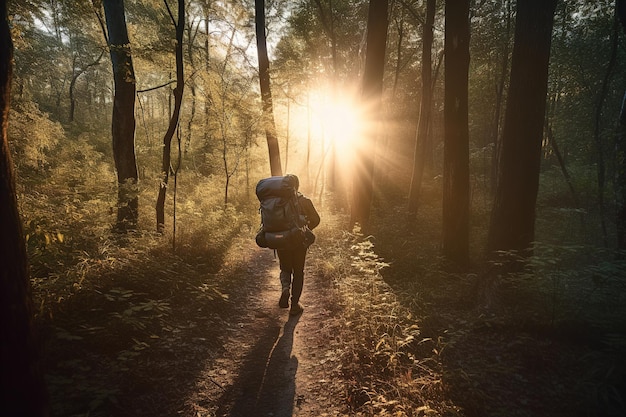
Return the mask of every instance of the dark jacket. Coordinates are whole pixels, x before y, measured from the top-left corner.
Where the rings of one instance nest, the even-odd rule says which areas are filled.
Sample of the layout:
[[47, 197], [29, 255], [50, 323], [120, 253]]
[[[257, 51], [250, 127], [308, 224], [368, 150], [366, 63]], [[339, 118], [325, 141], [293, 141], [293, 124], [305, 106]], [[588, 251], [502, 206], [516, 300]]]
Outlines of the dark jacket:
[[298, 192], [298, 202], [302, 213], [306, 218], [308, 229], [312, 230], [319, 225], [320, 221], [320, 217], [313, 204], [311, 200], [302, 194]]

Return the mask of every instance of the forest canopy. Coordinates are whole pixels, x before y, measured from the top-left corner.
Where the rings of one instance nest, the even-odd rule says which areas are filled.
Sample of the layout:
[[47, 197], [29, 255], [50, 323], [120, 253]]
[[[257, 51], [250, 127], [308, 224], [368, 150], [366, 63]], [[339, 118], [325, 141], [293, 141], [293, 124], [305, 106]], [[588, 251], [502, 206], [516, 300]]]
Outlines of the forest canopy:
[[[250, 177], [262, 178], [264, 160], [254, 35], [252, 3], [190, 1], [181, 20], [166, 2], [145, 0], [124, 4], [136, 86], [134, 144], [140, 189], [153, 188], [161, 173], [162, 141], [172, 111], [176, 79], [176, 20], [184, 25], [182, 47], [185, 87], [175, 141], [171, 152], [182, 171], [214, 182], [213, 189], [222, 189], [222, 204], [236, 206], [249, 195]], [[307, 191], [318, 194], [332, 189], [347, 205], [354, 171], [354, 151], [373, 124], [361, 95], [366, 48], [367, 1], [318, 2], [270, 2], [266, 3], [266, 30], [268, 38], [273, 104], [284, 170], [301, 176]], [[51, 175], [66, 183], [72, 175], [70, 164], [80, 163], [68, 149], [84, 154], [97, 153], [86, 160], [111, 163], [111, 109], [115, 89], [108, 56], [105, 16], [100, 2], [31, 1], [8, 3], [15, 46], [15, 72], [13, 82], [13, 121], [9, 137], [22, 181], [47, 181]], [[620, 79], [623, 50], [621, 41], [612, 53], [612, 41], [624, 35], [616, 26], [614, 2], [580, 2], [559, 3], [554, 15], [542, 164], [542, 188], [549, 182], [569, 190], [562, 195], [571, 211], [583, 210], [597, 221], [615, 223], [613, 190], [618, 171], [615, 149], [621, 98]], [[382, 128], [375, 149], [366, 150], [376, 157], [375, 199], [387, 200], [407, 194], [414, 158], [422, 89], [423, 29], [427, 2], [392, 1], [389, 6], [389, 22], [383, 81]], [[496, 155], [502, 135], [515, 26], [515, 2], [475, 2], [468, 16], [471, 34], [468, 86], [469, 156], [472, 196], [484, 195], [486, 203], [494, 191], [498, 173]], [[427, 140], [418, 151], [425, 169], [424, 184], [443, 175], [444, 9], [439, 3], [433, 20], [430, 115]], [[600, 241], [615, 242], [614, 228], [606, 226]], [[559, 192], [551, 186], [539, 194], [539, 202]], [[473, 212], [485, 204], [472, 198]], [[80, 171], [84, 178], [69, 181], [86, 183], [89, 173]], [[605, 196], [602, 207], [597, 207], [598, 192]]]

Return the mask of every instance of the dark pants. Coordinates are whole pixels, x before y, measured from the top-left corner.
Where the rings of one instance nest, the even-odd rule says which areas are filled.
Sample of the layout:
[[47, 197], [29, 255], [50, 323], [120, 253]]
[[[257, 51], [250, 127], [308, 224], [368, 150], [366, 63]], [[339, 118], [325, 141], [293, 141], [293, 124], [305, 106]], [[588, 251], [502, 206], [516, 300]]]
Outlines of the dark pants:
[[304, 269], [307, 248], [303, 247], [291, 250], [279, 250], [277, 251], [280, 263], [280, 279], [283, 291], [291, 287], [291, 300], [292, 304], [298, 303], [303, 289]]

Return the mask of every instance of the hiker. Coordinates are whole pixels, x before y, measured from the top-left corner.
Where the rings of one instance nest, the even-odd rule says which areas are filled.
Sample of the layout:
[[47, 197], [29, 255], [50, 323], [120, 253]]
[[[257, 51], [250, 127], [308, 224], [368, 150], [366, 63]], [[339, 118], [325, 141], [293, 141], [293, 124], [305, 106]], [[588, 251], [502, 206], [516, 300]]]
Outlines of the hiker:
[[[290, 315], [294, 316], [303, 313], [303, 308], [299, 301], [303, 288], [305, 259], [308, 247], [307, 245], [296, 245], [292, 248], [288, 249], [278, 249], [277, 251], [280, 263], [280, 279], [282, 291], [279, 301], [279, 307], [284, 308], [289, 308], [289, 298], [291, 295], [291, 302]], [[308, 228], [312, 231], [320, 222], [320, 218], [311, 200], [298, 191], [297, 193], [300, 212], [305, 217]], [[295, 187], [297, 191], [299, 187], [299, 181], [298, 177], [294, 175], [295, 179]]]

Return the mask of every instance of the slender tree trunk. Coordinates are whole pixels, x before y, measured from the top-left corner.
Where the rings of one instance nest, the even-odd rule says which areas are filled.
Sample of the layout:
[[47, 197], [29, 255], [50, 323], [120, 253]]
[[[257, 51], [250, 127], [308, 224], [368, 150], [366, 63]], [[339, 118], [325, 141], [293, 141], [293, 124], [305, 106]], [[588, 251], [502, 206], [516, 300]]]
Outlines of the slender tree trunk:
[[17, 203], [14, 174], [7, 137], [8, 121], [13, 60], [13, 49], [7, 16], [6, 2], [0, 4], [0, 248], [0, 409], [3, 416], [48, 416], [46, 390], [40, 366], [38, 348], [33, 331], [33, 309], [24, 236]]
[[357, 147], [355, 155], [358, 168], [353, 180], [353, 201], [351, 215], [351, 224], [359, 223], [364, 232], [368, 233], [370, 226], [370, 214], [373, 195], [373, 186], [377, 138], [380, 133], [381, 103], [383, 87], [383, 81], [388, 22], [388, 0], [370, 0], [368, 15], [365, 63], [364, 67], [362, 93], [362, 105], [365, 110], [366, 120], [370, 121], [373, 127], [365, 133]]
[[68, 122], [73, 123], [75, 115], [76, 100], [75, 95], [75, 85], [77, 80], [79, 76], [82, 72], [76, 73], [76, 67], [75, 69], [76, 61], [76, 56], [73, 60], [72, 70], [73, 74], [69, 87], [69, 92], [70, 106]]
[[310, 99], [310, 92], [307, 92], [307, 140], [306, 163], [306, 167], [307, 185], [309, 188], [312, 187], [311, 181], [310, 164], [311, 149], [312, 135], [312, 119]]
[[104, 0], [103, 4], [105, 12], [109, 46], [113, 70], [115, 90], [112, 119], [112, 133], [113, 151], [118, 180], [118, 207], [116, 228], [120, 231], [136, 228], [138, 219], [138, 194], [137, 185], [138, 175], [135, 154], [135, 119], [134, 112], [136, 85], [129, 40], [126, 25], [123, 0]]
[[616, 179], [615, 183], [616, 213], [617, 245], [619, 250], [626, 251], [626, 91], [623, 97], [621, 110], [620, 113], [618, 133], [616, 144]]
[[[626, 251], [626, 91], [623, 97], [619, 121], [619, 126], [615, 152], [616, 154], [616, 180], [615, 184], [616, 207], [617, 242], [619, 250]], [[616, 0], [616, 12], [621, 24], [622, 30], [626, 32], [626, 0]]]
[[187, 124], [186, 141], [185, 139], [184, 152], [185, 156], [186, 156], [191, 147], [193, 132], [193, 128], [195, 120], [196, 107], [197, 97], [195, 85], [195, 81], [192, 80], [190, 86], [191, 97], [192, 96], [190, 109], [190, 115]]
[[289, 95], [289, 87], [288, 85], [287, 104], [287, 125], [286, 129], [285, 152], [285, 171], [288, 172], [289, 153], [290, 131], [290, 125], [291, 109], [290, 102], [291, 104], [291, 99]]
[[551, 126], [547, 118], [546, 118], [544, 127], [547, 141], [552, 148], [559, 164], [562, 173], [565, 179], [571, 194], [574, 205], [576, 208], [580, 207], [579, 199], [568, 171], [558, 145], [554, 137], [553, 131]]
[[432, 105], [432, 55], [433, 33], [434, 20], [436, 8], [436, 0], [428, 0], [427, 5], [426, 20], [423, 26], [422, 47], [422, 94], [420, 106], [420, 114], [416, 138], [413, 168], [410, 186], [408, 202], [408, 211], [410, 216], [414, 217], [417, 212], [419, 196], [426, 158], [426, 144], [429, 131], [430, 120]]
[[[205, 60], [204, 65], [207, 76], [210, 73], [210, 37], [209, 33], [210, 11], [210, 0], [208, 0], [203, 5], [205, 24], [205, 30], [206, 34], [205, 43]], [[204, 142], [206, 145], [209, 141], [209, 120], [211, 101], [211, 95], [210, 91], [205, 93], [204, 114]]]
[[171, 142], [178, 126], [180, 111], [182, 104], [184, 85], [183, 48], [184, 27], [185, 15], [185, 0], [178, 0], [178, 23], [172, 19], [176, 32], [176, 43], [175, 47], [176, 67], [177, 80], [174, 92], [174, 109], [166, 132], [163, 139], [163, 151], [161, 173], [161, 180], [156, 205], [156, 210], [157, 232], [163, 233], [165, 224], [165, 210], [164, 208], [169, 176], [171, 169]]
[[470, 39], [469, 20], [469, 0], [460, 0], [452, 2], [447, 1], [445, 7], [445, 82], [444, 115], [445, 120], [443, 202], [443, 255], [458, 266], [466, 266], [469, 261], [469, 147], [468, 100], [469, 43]]
[[[189, 83], [190, 90], [192, 98], [191, 101], [191, 106], [190, 115], [187, 122], [187, 129], [184, 150], [185, 157], [191, 146], [193, 131], [194, 121], [196, 110], [196, 106], [197, 98], [195, 77], [192, 76]], [[187, 27], [187, 52], [192, 70], [195, 75], [196, 67], [194, 57], [194, 42], [200, 26], [199, 22], [196, 27], [195, 20]]]
[[267, 50], [265, 27], [265, 0], [255, 0], [255, 13], [256, 35], [257, 47], [259, 66], [259, 75], [263, 114], [263, 125], [265, 130], [268, 148], [271, 176], [277, 176], [282, 175], [282, 170], [279, 145], [275, 125], [270, 81], [269, 60]]
[[609, 83], [616, 63], [618, 43], [618, 18], [616, 9], [610, 42], [611, 46], [609, 60], [600, 90], [594, 118], [594, 143], [596, 147], [596, 151], [598, 192], [598, 206], [600, 213], [600, 223], [603, 236], [604, 246], [608, 248], [608, 235], [605, 216], [605, 197], [606, 175], [605, 146], [601, 137], [601, 122], [604, 102], [608, 93]]
[[551, 39], [556, 0], [524, 0], [518, 2], [514, 46], [512, 58], [510, 83], [504, 123], [501, 153], [499, 157], [499, 174], [494, 201], [487, 248], [490, 252], [500, 250], [511, 250], [520, 251], [522, 255], [528, 255], [532, 253], [531, 245], [535, 236], [535, 207], [538, 188], [545, 112]]
[[75, 89], [76, 83], [79, 77], [87, 71], [90, 67], [98, 65], [100, 61], [104, 55], [104, 49], [98, 58], [93, 62], [87, 65], [83, 68], [77, 70], [75, 67], [75, 57], [73, 64], [73, 73], [69, 88], [70, 107], [69, 116], [69, 122], [71, 123], [74, 121], [76, 104]]
[[501, 117], [504, 100], [504, 93], [508, 72], [508, 66], [510, 61], [509, 46], [509, 41], [511, 26], [511, 1], [507, 0], [506, 5], [507, 9], [506, 24], [507, 29], [505, 42], [502, 49], [502, 57], [500, 75], [496, 87], [496, 97], [492, 136], [492, 140], [494, 145], [492, 156], [490, 178], [491, 179], [489, 189], [491, 194], [494, 193], [498, 175], [498, 165], [497, 160], [501, 143]]

